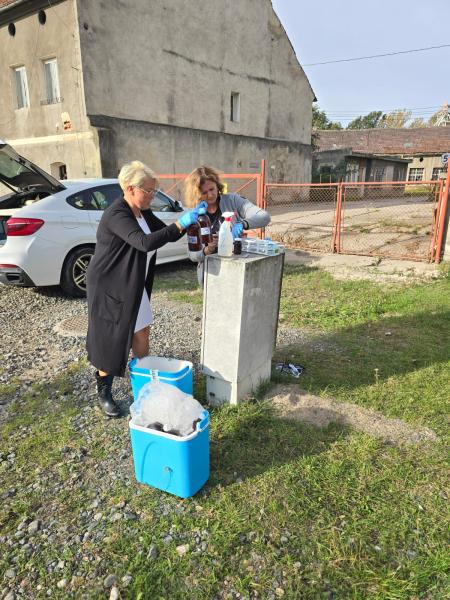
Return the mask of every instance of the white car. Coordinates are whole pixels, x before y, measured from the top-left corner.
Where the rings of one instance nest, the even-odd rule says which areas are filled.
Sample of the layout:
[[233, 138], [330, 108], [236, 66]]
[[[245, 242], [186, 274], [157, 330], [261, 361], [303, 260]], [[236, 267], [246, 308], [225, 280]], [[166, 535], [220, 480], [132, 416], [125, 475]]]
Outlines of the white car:
[[[21, 286], [45, 286], [60, 285], [67, 294], [73, 296], [84, 296], [86, 292], [86, 271], [94, 252], [97, 227], [103, 212], [122, 192], [117, 179], [57, 180], [21, 156], [0, 139], [0, 182], [12, 192], [0, 197], [0, 283]], [[184, 210], [180, 203], [158, 189], [151, 206], [154, 213], [167, 224], [175, 222]], [[179, 241], [167, 244], [157, 251], [157, 264], [188, 258], [186, 238], [182, 237]]]

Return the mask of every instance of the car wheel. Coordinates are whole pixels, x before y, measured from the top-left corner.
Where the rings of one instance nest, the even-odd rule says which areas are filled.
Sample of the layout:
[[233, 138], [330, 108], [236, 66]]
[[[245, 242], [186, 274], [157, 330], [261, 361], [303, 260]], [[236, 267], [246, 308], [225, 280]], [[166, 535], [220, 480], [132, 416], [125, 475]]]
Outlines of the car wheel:
[[64, 292], [69, 295], [75, 297], [86, 297], [86, 275], [87, 269], [94, 253], [94, 247], [83, 247], [75, 250], [68, 255], [63, 266], [60, 285]]

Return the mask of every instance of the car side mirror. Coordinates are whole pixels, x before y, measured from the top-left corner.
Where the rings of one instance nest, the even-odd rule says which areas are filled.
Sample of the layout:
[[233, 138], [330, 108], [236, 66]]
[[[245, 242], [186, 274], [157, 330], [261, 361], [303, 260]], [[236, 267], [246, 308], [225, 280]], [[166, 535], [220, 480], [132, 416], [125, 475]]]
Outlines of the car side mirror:
[[175, 211], [178, 212], [183, 212], [184, 209], [183, 208], [178, 200], [174, 200], [175, 207]]

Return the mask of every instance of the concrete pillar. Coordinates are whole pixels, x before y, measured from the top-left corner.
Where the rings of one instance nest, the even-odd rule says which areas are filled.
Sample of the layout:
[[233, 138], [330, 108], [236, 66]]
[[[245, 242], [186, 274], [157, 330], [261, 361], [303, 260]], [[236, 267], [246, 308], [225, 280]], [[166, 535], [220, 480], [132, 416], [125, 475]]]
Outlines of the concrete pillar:
[[271, 362], [276, 339], [284, 255], [267, 256], [252, 254], [223, 258], [216, 255], [207, 257], [205, 268], [201, 360], [203, 372], [206, 376], [207, 399], [212, 406], [228, 402], [235, 404], [256, 390], [261, 383], [270, 379], [271, 371]]

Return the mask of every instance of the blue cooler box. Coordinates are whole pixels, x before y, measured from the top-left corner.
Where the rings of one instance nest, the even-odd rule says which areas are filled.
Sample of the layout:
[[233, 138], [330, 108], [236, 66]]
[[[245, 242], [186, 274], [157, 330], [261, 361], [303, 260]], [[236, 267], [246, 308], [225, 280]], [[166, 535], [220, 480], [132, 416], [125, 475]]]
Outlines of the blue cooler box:
[[135, 425], [130, 420], [129, 424], [136, 479], [141, 483], [146, 484], [177, 496], [184, 498], [192, 496], [199, 491], [209, 478], [209, 414], [205, 409], [202, 420], [197, 424], [197, 430], [185, 438]]
[[170, 358], [152, 356], [148, 356], [141, 359], [133, 358], [129, 363], [130, 377], [134, 400], [137, 401], [140, 390], [145, 384], [152, 380], [160, 380], [161, 382], [173, 385], [188, 394], [193, 395], [193, 365], [191, 362]]

